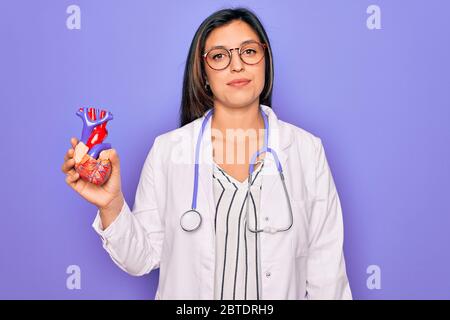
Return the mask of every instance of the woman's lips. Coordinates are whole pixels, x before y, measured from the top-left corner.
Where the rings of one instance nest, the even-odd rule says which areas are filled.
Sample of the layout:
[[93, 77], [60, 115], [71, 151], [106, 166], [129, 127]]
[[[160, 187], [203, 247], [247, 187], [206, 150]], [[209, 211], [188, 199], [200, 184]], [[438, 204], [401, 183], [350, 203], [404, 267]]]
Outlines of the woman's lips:
[[243, 81], [238, 81], [229, 83], [228, 85], [235, 87], [242, 87], [248, 84], [251, 80], [247, 80]]

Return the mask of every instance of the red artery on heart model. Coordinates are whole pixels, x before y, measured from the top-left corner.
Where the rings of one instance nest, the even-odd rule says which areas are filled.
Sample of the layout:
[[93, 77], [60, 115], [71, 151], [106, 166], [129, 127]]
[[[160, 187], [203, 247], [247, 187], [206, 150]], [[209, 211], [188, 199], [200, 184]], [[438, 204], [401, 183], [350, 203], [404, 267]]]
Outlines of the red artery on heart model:
[[83, 123], [82, 137], [75, 148], [74, 158], [75, 160], [75, 169], [83, 180], [90, 182], [97, 185], [102, 185], [109, 179], [112, 169], [111, 164], [106, 152], [101, 152], [111, 149], [111, 145], [102, 141], [107, 137], [108, 133], [106, 129], [106, 125], [108, 121], [113, 119], [112, 113], [105, 110], [101, 110], [93, 108], [80, 108], [76, 114], [82, 119]]
[[[90, 136], [89, 136], [86, 146], [90, 149], [95, 145], [102, 143], [105, 138], [106, 138], [107, 134], [106, 126], [107, 122], [107, 121], [99, 125], [95, 126]], [[96, 120], [96, 116], [95, 109], [93, 108], [89, 108], [88, 112], [89, 116], [92, 120]], [[100, 119], [105, 117], [106, 113], [106, 111], [105, 110], [101, 110], [100, 115]]]

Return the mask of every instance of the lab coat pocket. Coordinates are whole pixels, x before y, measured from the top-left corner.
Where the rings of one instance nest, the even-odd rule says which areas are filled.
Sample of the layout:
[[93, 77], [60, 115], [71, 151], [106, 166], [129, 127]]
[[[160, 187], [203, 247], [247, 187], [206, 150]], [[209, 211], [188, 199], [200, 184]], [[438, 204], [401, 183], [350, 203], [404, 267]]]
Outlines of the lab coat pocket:
[[292, 240], [293, 252], [295, 252], [294, 262], [295, 261], [294, 275], [297, 299], [308, 299], [308, 294], [306, 289], [307, 285], [307, 271], [308, 249], [308, 230], [309, 222], [308, 215], [310, 203], [308, 200], [298, 200], [294, 199], [292, 202], [292, 206], [294, 217], [295, 232]]
[[309, 221], [308, 216], [309, 200], [302, 200], [294, 199], [291, 201], [294, 219], [293, 227], [293, 234], [292, 243], [294, 252], [296, 257], [302, 257], [308, 255], [308, 231]]

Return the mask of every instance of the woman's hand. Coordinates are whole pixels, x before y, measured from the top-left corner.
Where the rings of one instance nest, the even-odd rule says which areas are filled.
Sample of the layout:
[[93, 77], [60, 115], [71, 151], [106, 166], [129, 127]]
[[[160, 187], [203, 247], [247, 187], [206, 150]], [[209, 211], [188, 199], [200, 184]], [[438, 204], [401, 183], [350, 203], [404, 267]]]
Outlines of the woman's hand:
[[120, 164], [120, 160], [115, 149], [111, 149], [105, 150], [100, 153], [99, 158], [111, 160], [111, 174], [107, 182], [100, 186], [87, 182], [80, 178], [74, 167], [75, 163], [74, 154], [75, 148], [78, 143], [77, 139], [73, 137], [70, 142], [72, 146], [67, 152], [64, 158], [64, 162], [62, 166], [62, 172], [66, 174], [66, 183], [74, 190], [89, 202], [93, 204], [100, 210], [108, 213], [110, 219], [106, 220], [113, 220], [114, 217], [119, 214], [123, 204], [124, 199], [121, 188]]

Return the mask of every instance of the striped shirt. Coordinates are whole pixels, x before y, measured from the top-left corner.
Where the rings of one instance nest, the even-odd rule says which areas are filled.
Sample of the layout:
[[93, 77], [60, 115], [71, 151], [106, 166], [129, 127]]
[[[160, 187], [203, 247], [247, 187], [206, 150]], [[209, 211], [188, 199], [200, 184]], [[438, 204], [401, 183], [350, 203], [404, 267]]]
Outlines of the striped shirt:
[[[229, 175], [214, 162], [213, 178], [214, 192], [216, 207], [215, 211], [216, 259], [214, 300], [231, 300], [255, 300], [259, 299], [260, 286], [259, 273], [257, 269], [257, 264], [259, 253], [257, 234], [248, 230], [246, 222], [246, 204], [248, 181], [241, 182]], [[263, 160], [252, 174], [252, 184], [249, 203], [250, 207], [249, 215], [255, 215], [259, 208], [262, 175], [260, 173], [264, 165]]]

